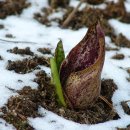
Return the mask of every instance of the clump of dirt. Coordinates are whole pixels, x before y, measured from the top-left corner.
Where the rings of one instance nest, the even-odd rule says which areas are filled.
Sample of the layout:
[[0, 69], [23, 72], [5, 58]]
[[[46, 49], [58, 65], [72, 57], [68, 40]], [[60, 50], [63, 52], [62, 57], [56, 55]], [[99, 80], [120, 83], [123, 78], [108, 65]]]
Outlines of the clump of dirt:
[[127, 71], [130, 75], [130, 68], [127, 68]]
[[20, 14], [24, 8], [26, 8], [31, 4], [29, 3], [25, 0], [6, 0], [4, 1], [0, 1], [0, 18], [3, 18], [1, 19], [8, 17], [6, 16], [16, 14], [14, 15], [19, 14]]
[[120, 18], [120, 21], [126, 23], [130, 23], [130, 13], [128, 12], [126, 12], [124, 16], [123, 16], [121, 20]]
[[121, 103], [121, 104], [123, 108], [125, 113], [129, 115], [130, 115], [130, 108], [127, 103], [130, 102], [130, 101], [124, 101], [122, 102]]
[[127, 128], [117, 128], [117, 130], [130, 130], [130, 125], [128, 125]]
[[97, 5], [102, 3], [106, 0], [85, 0], [83, 1], [88, 1], [86, 2], [90, 4]]
[[[76, 12], [73, 18], [69, 24], [68, 25], [69, 28], [76, 29], [76, 30], [82, 27], [87, 26], [87, 27], [91, 25], [96, 21], [97, 21], [97, 20], [102, 14], [100, 9], [96, 9], [89, 7], [85, 7], [84, 9]], [[74, 8], [69, 8], [69, 9], [65, 15], [64, 15], [63, 19], [60, 23], [62, 26], [62, 24], [72, 11]]]
[[41, 23], [46, 25], [47, 26], [51, 26], [51, 24], [47, 17], [48, 14], [35, 13], [34, 15], [34, 19], [35, 19]]
[[2, 56], [0, 56], [0, 60], [3, 60]]
[[109, 2], [108, 1], [107, 6], [103, 13], [104, 13], [104, 17], [108, 19], [113, 18], [120, 18], [121, 19], [125, 14], [126, 10], [124, 4], [124, 0], [121, 0], [117, 2], [116, 3], [112, 1], [113, 2]]
[[37, 51], [41, 52], [43, 54], [51, 54], [51, 49], [49, 48], [38, 48]]
[[38, 108], [37, 104], [36, 104], [29, 98], [34, 98], [30, 96], [33, 95], [31, 96], [35, 95], [35, 90], [32, 90], [30, 86], [30, 88], [27, 86], [26, 85], [23, 89], [23, 91], [27, 91], [31, 94], [28, 94], [28, 96], [24, 95], [14, 96], [16, 97], [11, 97], [8, 101], [7, 107], [11, 110], [9, 111], [12, 111], [21, 115], [24, 115], [26, 117], [36, 117], [38, 115], [37, 112], [37, 108]]
[[4, 25], [2, 24], [0, 24], [0, 29], [3, 29], [4, 27]]
[[33, 56], [35, 54], [29, 49], [31, 48], [27, 47], [24, 49], [20, 49], [17, 47], [15, 47], [12, 49], [6, 51], [8, 52], [16, 54], [26, 55], [30, 55]]
[[121, 60], [125, 58], [124, 54], [117, 54], [113, 56], [112, 55], [112, 59]]
[[9, 70], [13, 70], [17, 73], [19, 73], [23, 74], [31, 72], [36, 69], [40, 69], [38, 65], [43, 65], [47, 67], [49, 67], [50, 66], [49, 59], [48, 59], [44, 57], [35, 56], [31, 58], [26, 58], [21, 61], [22, 60], [13, 61], [9, 60], [8, 63], [7, 67], [5, 67]]
[[126, 78], [128, 82], [130, 82], [130, 78]]
[[[50, 8], [43, 8], [40, 13], [35, 13], [34, 15], [34, 19], [38, 20], [39, 22], [49, 27], [50, 25], [51, 27], [51, 22], [54, 21], [58, 23], [59, 23], [60, 19], [56, 18], [50, 20], [49, 21], [48, 16], [55, 12], [58, 12], [58, 9], [54, 10]], [[68, 7], [67, 6], [67, 8], [68, 8]], [[62, 10], [62, 9], [61, 8], [61, 10]]]
[[115, 45], [122, 47], [125, 47], [130, 48], [130, 40], [128, 40], [121, 32], [118, 36], [114, 37], [113, 37], [112, 41], [116, 44]]
[[128, 125], [127, 128], [117, 128], [117, 130], [130, 130], [130, 125]]
[[107, 46], [105, 48], [106, 51], [119, 51], [119, 48], [115, 48]]
[[29, 125], [27, 119], [24, 117], [22, 115], [11, 112], [9, 112], [0, 117], [2, 118], [8, 122], [9, 124], [13, 124], [14, 127], [18, 129], [16, 130], [34, 130], [34, 128]]
[[5, 37], [10, 38], [16, 38], [11, 34], [6, 34]]
[[65, 7], [67, 7], [69, 3], [70, 0], [61, 0], [63, 1], [55, 0], [48, 0], [48, 2], [51, 7], [52, 8]]
[[102, 80], [101, 87], [101, 95], [105, 97], [106, 99], [111, 100], [112, 96], [114, 92], [117, 88], [117, 86], [112, 79], [108, 79], [106, 80]]
[[104, 14], [104, 18], [108, 19], [115, 18], [121, 21], [121, 22], [130, 23], [130, 19], [129, 21], [130, 17], [130, 13], [126, 11], [126, 9], [124, 3], [125, 0], [119, 0], [119, 1], [115, 3], [116, 2], [111, 1], [113, 2], [108, 2], [107, 5], [106, 9], [104, 9], [103, 14]]

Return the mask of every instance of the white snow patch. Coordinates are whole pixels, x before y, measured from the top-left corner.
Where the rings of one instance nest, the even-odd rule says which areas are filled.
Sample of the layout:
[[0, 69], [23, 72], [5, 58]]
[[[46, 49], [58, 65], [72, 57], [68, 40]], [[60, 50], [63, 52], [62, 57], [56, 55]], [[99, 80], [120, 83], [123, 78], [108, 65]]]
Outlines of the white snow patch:
[[16, 130], [12, 125], [5, 122], [5, 120], [1, 119], [0, 120], [0, 130]]
[[122, 33], [123, 34], [129, 39], [130, 39], [130, 32], [129, 34], [130, 30], [130, 24], [123, 23], [117, 20], [113, 19], [109, 20], [110, 25], [114, 28], [116, 34]]
[[41, 9], [45, 7], [48, 7], [48, 1], [46, 0], [27, 0], [30, 4], [31, 2], [31, 6], [29, 8], [25, 9], [24, 10], [22, 14], [21, 15], [22, 17], [27, 18], [32, 18], [34, 13], [41, 12]]

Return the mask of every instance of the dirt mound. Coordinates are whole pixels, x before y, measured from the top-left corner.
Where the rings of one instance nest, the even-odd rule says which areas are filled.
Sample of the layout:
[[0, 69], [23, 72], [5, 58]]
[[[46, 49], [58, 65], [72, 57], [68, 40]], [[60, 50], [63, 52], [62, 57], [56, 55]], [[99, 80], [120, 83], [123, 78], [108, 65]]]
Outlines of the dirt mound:
[[28, 7], [30, 5], [27, 1], [26, 3], [26, 0], [6, 0], [4, 1], [0, 1], [0, 18], [3, 18], [1, 19], [5, 18], [10, 15], [14, 15], [15, 14], [16, 15], [21, 13], [23, 9]]
[[12, 49], [6, 51], [8, 52], [16, 54], [26, 55], [30, 55], [33, 56], [35, 54], [29, 49], [31, 48], [27, 47], [24, 49], [20, 49], [17, 47], [15, 47]]
[[31, 72], [36, 69], [40, 69], [39, 65], [43, 65], [49, 67], [50, 66], [49, 61], [50, 60], [44, 57], [34, 56], [32, 57], [23, 59], [21, 62], [21, 60], [13, 61], [9, 60], [8, 63], [7, 67], [5, 67], [9, 70], [13, 70], [17, 73], [19, 73], [23, 74]]

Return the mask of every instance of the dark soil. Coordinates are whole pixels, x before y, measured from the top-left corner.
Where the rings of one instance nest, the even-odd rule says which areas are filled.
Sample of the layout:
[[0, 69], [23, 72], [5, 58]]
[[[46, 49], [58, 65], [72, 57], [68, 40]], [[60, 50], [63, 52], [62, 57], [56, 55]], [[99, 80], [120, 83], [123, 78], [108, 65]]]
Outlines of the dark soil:
[[49, 59], [44, 58], [46, 57], [33, 56], [33, 57], [22, 59], [24, 60], [20, 61], [22, 60], [14, 61], [9, 60], [8, 62], [7, 69], [9, 70], [13, 70], [17, 73], [19, 73], [23, 74], [31, 72], [36, 69], [40, 69], [39, 65], [43, 65], [49, 67], [50, 66], [49, 61]]
[[117, 54], [113, 56], [112, 55], [112, 59], [121, 60], [125, 58], [124, 54]]
[[0, 17], [1, 19], [5, 18], [10, 15], [17, 15], [21, 13], [23, 9], [28, 7], [30, 4], [25, 0], [7, 0], [3, 1], [0, 1]]
[[130, 78], [126, 78], [128, 82], [130, 82]]
[[2, 24], [0, 24], [0, 29], [3, 29], [4, 27], [4, 25]]
[[51, 49], [49, 48], [38, 48], [37, 51], [41, 52], [43, 54], [51, 54]]
[[118, 48], [114, 48], [107, 46], [105, 48], [106, 51], [119, 51], [119, 49]]
[[130, 40], [129, 40], [121, 33], [115, 37], [112, 37], [112, 41], [118, 46], [121, 47], [125, 47], [130, 48]]
[[16, 129], [19, 130], [33, 130], [35, 129], [31, 127], [28, 123], [26, 118], [22, 115], [18, 114], [14, 112], [15, 113], [11, 112], [7, 112], [9, 113], [6, 113], [1, 117], [8, 122], [8, 123], [13, 124]]
[[130, 75], [130, 68], [128, 68], [127, 71]]
[[34, 18], [40, 22], [41, 23], [46, 25], [47, 26], [51, 26], [51, 22], [50, 24], [51, 21], [48, 20], [48, 15], [52, 13], [53, 11], [49, 8], [43, 8], [42, 11], [42, 13], [36, 13], [34, 14]]
[[102, 3], [106, 0], [85, 0], [83, 1], [88, 1], [86, 2], [90, 4], [97, 5]]
[[5, 37], [10, 38], [16, 38], [11, 34], [6, 34]]
[[60, 0], [62, 1], [58, 0], [48, 0], [48, 2], [52, 9], [53, 7], [54, 9], [60, 7], [66, 7], [69, 3], [70, 0]]
[[124, 110], [124, 112], [128, 114], [129, 116], [130, 114], [130, 108], [127, 103], [130, 102], [129, 100], [128, 102], [126, 101], [122, 102], [121, 103], [121, 104]]
[[15, 47], [12, 49], [6, 51], [8, 52], [16, 54], [25, 55], [29, 55], [33, 56], [35, 54], [29, 49], [31, 48], [27, 47], [24, 49], [20, 49], [17, 47]]
[[118, 18], [122, 19], [124, 16], [126, 12], [125, 5], [124, 4], [124, 0], [120, 0], [116, 3], [115, 4], [112, 0], [112, 2], [108, 2], [107, 5], [107, 6], [103, 13], [105, 18], [109, 19], [112, 18]]
[[0, 56], [0, 60], [3, 60], [2, 56]]
[[130, 125], [128, 125], [127, 128], [117, 128], [117, 130], [130, 130]]

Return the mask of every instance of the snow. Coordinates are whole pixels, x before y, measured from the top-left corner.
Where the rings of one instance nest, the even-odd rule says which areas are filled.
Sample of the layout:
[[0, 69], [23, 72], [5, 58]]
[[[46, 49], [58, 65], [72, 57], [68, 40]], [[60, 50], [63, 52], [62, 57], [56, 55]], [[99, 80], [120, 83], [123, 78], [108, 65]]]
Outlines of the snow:
[[[35, 76], [36, 71], [25, 74], [18, 74], [13, 71], [9, 71], [6, 69], [8, 60], [21, 60], [29, 56], [22, 56], [9, 53], [7, 50], [17, 46], [17, 47], [22, 48], [29, 47], [34, 52], [39, 55], [42, 55], [36, 50], [40, 47], [48, 47], [54, 49], [60, 37], [63, 41], [66, 54], [82, 39], [86, 32], [88, 28], [82, 28], [76, 31], [71, 30], [67, 29], [62, 29], [55, 25], [51, 27], [47, 27], [41, 24], [32, 18], [35, 12], [39, 12], [42, 7], [47, 7], [47, 0], [27, 0], [33, 4], [28, 9], [24, 9], [23, 13], [19, 16], [10, 16], [3, 20], [0, 20], [0, 24], [4, 24], [5, 28], [0, 30], [0, 39], [10, 40], [11, 41], [29, 41], [27, 42], [20, 43], [12, 42], [5, 42], [0, 40], [0, 55], [4, 58], [0, 62], [0, 72], [1, 76], [0, 81], [0, 107], [4, 106], [7, 102], [10, 97], [17, 94], [16, 92], [12, 92], [7, 88], [11, 88], [15, 90], [19, 90], [26, 86], [32, 86], [32, 88], [37, 88], [37, 84], [33, 80]], [[126, 71], [127, 68], [130, 67], [130, 49], [126, 48], [119, 49], [118, 53], [123, 53], [126, 57], [120, 61], [111, 59], [112, 56], [116, 54], [118, 51], [107, 51], [106, 54], [104, 66], [102, 76], [102, 78], [106, 79], [111, 78], [117, 84], [118, 88], [114, 94], [112, 99], [114, 108], [118, 113], [121, 119], [110, 121], [104, 123], [100, 123], [95, 125], [79, 124], [65, 119], [39, 106], [39, 112], [43, 117], [32, 118], [28, 118], [28, 123], [32, 126], [37, 130], [96, 130], [116, 130], [116, 127], [126, 127], [130, 122], [130, 116], [124, 113], [124, 112], [119, 102], [123, 101], [130, 100], [130, 83], [126, 80], [130, 75]], [[130, 24], [125, 24], [113, 19], [109, 20], [109, 22], [114, 28], [116, 30], [116, 34], [123, 33], [130, 40]], [[0, 130], [16, 130], [13, 126], [8, 124], [2, 119], [0, 119]], [[51, 19], [56, 17], [61, 18], [63, 14], [58, 12], [51, 15], [48, 17]], [[106, 37], [106, 44], [112, 47], [116, 47], [111, 41], [109, 37]], [[44, 70], [50, 75], [50, 69], [43, 66], [39, 66]], [[71, 3], [72, 6], [76, 6], [79, 2], [75, 0], [72, 0]], [[6, 38], [5, 35], [11, 33], [15, 38]], [[130, 10], [129, 6], [130, 2], [128, 0], [125, 4], [128, 10]], [[100, 7], [105, 8], [105, 4]], [[23, 82], [18, 82], [19, 78]]]
[[125, 7], [127, 12], [130, 12], [130, 7], [129, 9], [130, 5], [130, 0], [126, 0], [128, 1], [125, 1]]
[[[41, 130], [47, 129], [48, 130], [67, 130], [65, 129], [70, 130], [74, 130], [72, 129], [77, 130], [78, 130], [82, 129], [82, 125], [80, 125], [71, 121], [69, 121], [61, 117], [60, 117], [53, 113], [48, 111], [43, 108], [39, 108], [39, 113], [43, 116], [45, 116], [40, 118], [35, 118], [34, 121], [31, 117], [29, 120], [30, 123], [33, 124], [34, 124], [36, 120], [38, 123], [38, 124], [34, 126], [34, 125], [32, 126], [36, 129]], [[85, 127], [88, 128], [88, 127], [89, 126]], [[44, 119], [44, 123], [43, 121]]]
[[130, 24], [126, 24], [125, 22], [125, 24], [117, 20], [113, 19], [109, 20], [110, 25], [114, 28], [115, 31], [116, 29], [115, 33], [116, 31], [116, 34], [122, 33], [123, 34], [129, 39], [130, 39], [130, 32], [129, 34], [130, 30]]
[[1, 119], [0, 120], [0, 130], [16, 130], [13, 126], [5, 122], [5, 120]]

